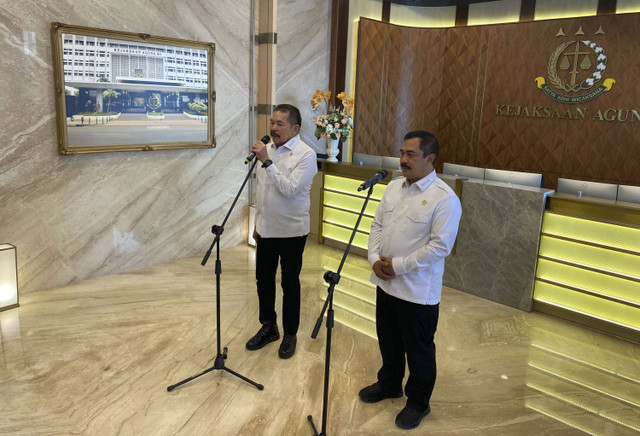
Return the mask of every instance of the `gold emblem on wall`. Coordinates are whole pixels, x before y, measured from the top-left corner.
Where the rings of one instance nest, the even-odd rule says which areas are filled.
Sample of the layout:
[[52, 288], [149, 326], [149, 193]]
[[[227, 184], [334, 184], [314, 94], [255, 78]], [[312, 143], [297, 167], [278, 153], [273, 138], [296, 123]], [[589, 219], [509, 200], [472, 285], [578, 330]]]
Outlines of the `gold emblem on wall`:
[[154, 93], [149, 96], [146, 104], [148, 108], [152, 110], [156, 110], [160, 108], [161, 106], [161, 101], [159, 95], [155, 93]]
[[[547, 64], [547, 72], [548, 84], [543, 76], [536, 77], [537, 86], [545, 92], [549, 97], [558, 102], [565, 103], [582, 103], [587, 102], [610, 90], [616, 81], [612, 78], [604, 78], [607, 67], [608, 59], [602, 46], [597, 42], [580, 38], [586, 36], [581, 26], [574, 35], [577, 39], [561, 43], [552, 53]], [[567, 37], [562, 28], [556, 33], [556, 37]], [[604, 35], [601, 25], [594, 35]]]

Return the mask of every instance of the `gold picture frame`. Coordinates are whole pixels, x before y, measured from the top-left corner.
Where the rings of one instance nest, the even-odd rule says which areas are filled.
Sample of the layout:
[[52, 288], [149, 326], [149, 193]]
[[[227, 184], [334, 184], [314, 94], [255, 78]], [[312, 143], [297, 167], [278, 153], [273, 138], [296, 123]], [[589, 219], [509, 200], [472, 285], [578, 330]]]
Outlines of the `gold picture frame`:
[[214, 85], [214, 66], [215, 44], [135, 33], [69, 25], [53, 22], [51, 28], [59, 154], [66, 155], [88, 153], [198, 148], [214, 148], [216, 143], [214, 118], [216, 95]]

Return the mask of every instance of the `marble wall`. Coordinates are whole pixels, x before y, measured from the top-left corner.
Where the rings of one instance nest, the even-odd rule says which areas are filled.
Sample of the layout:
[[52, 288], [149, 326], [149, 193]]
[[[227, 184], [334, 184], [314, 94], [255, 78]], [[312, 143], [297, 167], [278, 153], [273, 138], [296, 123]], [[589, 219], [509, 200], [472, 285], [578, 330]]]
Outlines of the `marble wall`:
[[[478, 182], [467, 180], [463, 182], [461, 196], [462, 214], [454, 253], [446, 258], [443, 284], [447, 286], [526, 311], [531, 311], [533, 304], [533, 289], [542, 219], [547, 195], [552, 194], [552, 190], [485, 181]], [[453, 189], [455, 185], [455, 176], [441, 176]]]
[[[52, 288], [94, 277], [128, 271], [184, 257], [204, 254], [212, 239], [211, 225], [221, 223], [245, 176], [244, 158], [253, 139], [249, 137], [250, 0], [188, 0], [177, 2], [166, 0], [111, 0], [107, 2], [90, 0], [24, 1], [0, 0], [0, 156], [0, 241], [12, 243], [18, 247], [20, 293]], [[50, 25], [54, 21], [70, 24], [142, 33], [216, 43], [215, 82], [217, 97], [215, 116], [217, 147], [211, 150], [176, 150], [61, 156], [57, 154]], [[291, 0], [278, 3], [278, 98], [304, 107], [316, 88], [326, 88], [328, 79], [328, 34], [329, 16], [326, 1]], [[222, 243], [223, 248], [246, 242], [248, 208], [245, 192], [225, 228]], [[316, 143], [308, 123], [303, 135], [310, 144]]]
[[301, 138], [318, 153], [325, 154], [326, 141], [316, 139], [314, 135], [315, 128], [313, 124], [316, 115], [311, 109], [310, 101], [316, 89], [328, 90], [330, 53], [329, 52], [330, 37], [329, 30], [331, 18], [331, 1], [321, 0], [278, 0], [278, 16], [277, 31], [278, 35], [276, 85], [276, 103], [291, 103], [301, 110], [302, 121]]

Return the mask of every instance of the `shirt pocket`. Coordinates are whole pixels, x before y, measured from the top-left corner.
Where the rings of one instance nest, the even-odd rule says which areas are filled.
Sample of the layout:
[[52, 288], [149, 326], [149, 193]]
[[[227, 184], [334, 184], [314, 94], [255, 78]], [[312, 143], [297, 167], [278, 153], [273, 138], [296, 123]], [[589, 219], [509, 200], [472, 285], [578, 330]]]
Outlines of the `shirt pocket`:
[[394, 207], [395, 206], [387, 204], [383, 204], [379, 207], [381, 207], [382, 215], [382, 224], [385, 225], [391, 223], [393, 215]]
[[294, 166], [292, 166], [292, 164], [289, 159], [285, 158], [281, 158], [277, 163], [274, 161], [276, 164], [276, 166], [280, 172], [283, 176], [288, 178], [291, 174], [293, 170]]
[[417, 233], [413, 236], [420, 238], [426, 235], [426, 233], [430, 232], [432, 217], [432, 211], [426, 208], [423, 210], [410, 210], [406, 216], [407, 220], [406, 221], [410, 231], [414, 231]]
[[284, 176], [288, 178], [300, 162], [298, 156], [294, 155], [290, 152], [287, 152], [286, 154], [279, 156], [278, 163], [277, 167]]

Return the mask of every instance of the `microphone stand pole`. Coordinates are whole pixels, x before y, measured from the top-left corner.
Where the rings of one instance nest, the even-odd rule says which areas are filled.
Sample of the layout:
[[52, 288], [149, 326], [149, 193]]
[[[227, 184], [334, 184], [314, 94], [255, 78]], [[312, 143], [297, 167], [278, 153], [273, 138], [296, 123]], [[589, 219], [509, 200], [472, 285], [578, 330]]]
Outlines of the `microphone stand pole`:
[[321, 434], [318, 432], [311, 415], [308, 415], [307, 419], [311, 425], [314, 436], [327, 436], [326, 426], [328, 407], [328, 397], [329, 383], [332, 329], [334, 324], [334, 319], [333, 300], [334, 290], [340, 279], [340, 273], [342, 269], [368, 202], [373, 192], [374, 185], [370, 186], [361, 211], [357, 219], [350, 238], [338, 268], [337, 272], [328, 271], [324, 273], [323, 279], [329, 284], [328, 294], [311, 336], [315, 340], [317, 336], [328, 305], [329, 308], [327, 314], [326, 326], [327, 330], [325, 356], [324, 388], [323, 395], [322, 428]]
[[217, 256], [215, 265], [216, 285], [216, 304], [217, 326], [217, 354], [213, 366], [196, 375], [183, 380], [177, 383], [167, 387], [167, 391], [171, 391], [176, 388], [213, 370], [224, 370], [241, 379], [253, 385], [259, 390], [263, 390], [264, 386], [255, 382], [225, 366], [225, 361], [227, 358], [227, 346], [221, 352], [221, 333], [220, 310], [220, 280], [221, 272], [220, 249], [220, 237], [224, 230], [224, 227], [237, 201], [258, 161], [257, 157], [253, 163], [244, 180], [241, 187], [236, 196], [221, 225], [213, 225], [212, 232], [215, 236], [213, 241], [209, 249], [202, 260], [201, 265], [204, 266], [211, 254], [213, 247], [216, 246], [216, 250]]

